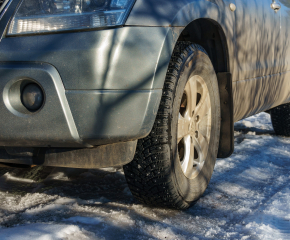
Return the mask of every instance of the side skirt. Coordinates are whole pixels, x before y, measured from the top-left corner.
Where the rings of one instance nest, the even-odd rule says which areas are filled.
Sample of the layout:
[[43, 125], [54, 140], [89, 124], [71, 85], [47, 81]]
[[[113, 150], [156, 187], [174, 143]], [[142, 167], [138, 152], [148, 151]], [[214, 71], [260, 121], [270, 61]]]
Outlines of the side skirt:
[[77, 149], [65, 148], [9, 148], [0, 148], [0, 167], [24, 167], [24, 165], [32, 166], [37, 165], [59, 167], [81, 168], [90, 169], [118, 166], [124, 165], [132, 161], [136, 150], [137, 140], [133, 141], [97, 146], [92, 148], [81, 148]]

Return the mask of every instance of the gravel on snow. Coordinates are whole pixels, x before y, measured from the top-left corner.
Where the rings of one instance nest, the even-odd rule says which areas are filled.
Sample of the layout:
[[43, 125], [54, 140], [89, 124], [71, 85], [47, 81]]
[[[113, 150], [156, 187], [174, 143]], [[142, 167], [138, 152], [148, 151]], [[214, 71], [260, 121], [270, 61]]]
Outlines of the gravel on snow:
[[269, 114], [263, 113], [243, 120], [235, 124], [235, 152], [230, 158], [217, 160], [213, 176], [208, 188], [202, 198], [193, 206], [185, 211], [180, 211], [157, 208], [151, 208], [138, 203], [131, 194], [126, 184], [122, 168], [109, 168], [97, 170], [69, 169], [46, 167], [37, 167], [30, 169], [0, 169], [0, 240], [25, 239], [40, 239], [44, 240], [53, 239], [152, 239], [273, 239], [290, 239], [290, 138], [279, 137], [274, 135]]

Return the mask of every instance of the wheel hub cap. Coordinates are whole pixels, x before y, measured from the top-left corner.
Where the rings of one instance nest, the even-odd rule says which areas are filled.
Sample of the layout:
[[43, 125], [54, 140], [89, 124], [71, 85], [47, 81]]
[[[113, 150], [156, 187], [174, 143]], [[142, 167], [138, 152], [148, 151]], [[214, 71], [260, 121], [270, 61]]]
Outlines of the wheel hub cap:
[[211, 120], [211, 108], [209, 92], [205, 82], [200, 76], [193, 76], [188, 81], [185, 87], [181, 102], [178, 121], [178, 131], [177, 135], [178, 149], [178, 153], [182, 170], [185, 176], [191, 179], [197, 176], [204, 164], [207, 154], [210, 140]]

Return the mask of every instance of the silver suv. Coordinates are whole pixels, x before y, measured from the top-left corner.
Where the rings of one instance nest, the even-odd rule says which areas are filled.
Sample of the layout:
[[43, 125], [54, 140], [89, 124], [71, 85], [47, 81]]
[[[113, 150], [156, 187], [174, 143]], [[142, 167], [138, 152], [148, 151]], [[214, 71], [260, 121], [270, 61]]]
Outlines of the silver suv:
[[290, 0], [102, 0], [0, 0], [0, 158], [1, 166], [21, 167], [38, 165], [80, 168], [98, 168], [123, 165], [126, 178], [133, 195], [142, 203], [181, 209], [187, 208], [201, 196], [209, 183], [214, 168], [216, 157], [227, 157], [232, 154], [234, 147], [233, 125], [236, 121], [263, 111], [268, 111], [271, 115], [274, 128], [277, 134], [290, 136], [290, 30]]

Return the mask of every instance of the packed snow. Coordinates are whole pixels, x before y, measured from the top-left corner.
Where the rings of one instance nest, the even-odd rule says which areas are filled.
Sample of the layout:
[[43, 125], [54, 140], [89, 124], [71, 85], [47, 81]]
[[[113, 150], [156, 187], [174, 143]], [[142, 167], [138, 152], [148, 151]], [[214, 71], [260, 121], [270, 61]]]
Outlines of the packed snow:
[[37, 167], [30, 169], [0, 169], [0, 240], [30, 240], [39, 239], [43, 240], [60, 239], [112, 239], [116, 240], [135, 239], [236, 239], [290, 239], [290, 138], [275, 136], [271, 125], [270, 116], [264, 112], [255, 116], [243, 120], [235, 124], [235, 151], [230, 158], [217, 160], [213, 176], [208, 188], [202, 198], [193, 206], [185, 211], [147, 207], [137, 202], [131, 194], [127, 186], [122, 168], [109, 168], [97, 170], [68, 169], [45, 167]]

